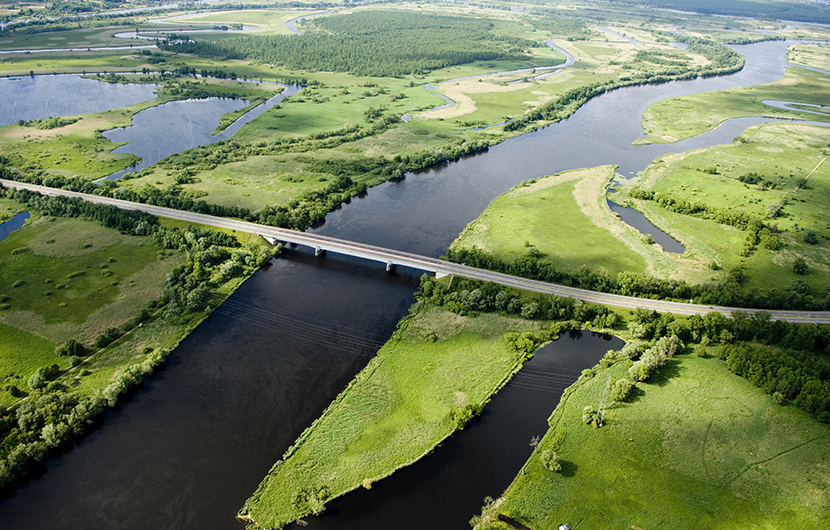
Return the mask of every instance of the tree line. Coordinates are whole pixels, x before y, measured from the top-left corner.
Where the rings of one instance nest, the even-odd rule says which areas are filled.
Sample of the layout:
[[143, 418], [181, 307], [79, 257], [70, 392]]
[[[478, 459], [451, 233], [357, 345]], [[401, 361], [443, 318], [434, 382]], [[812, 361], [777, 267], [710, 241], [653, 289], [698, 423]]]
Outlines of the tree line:
[[744, 292], [740, 284], [744, 280], [740, 270], [732, 271], [724, 281], [693, 285], [681, 280], [657, 277], [645, 272], [623, 271], [612, 277], [603, 267], [593, 270], [585, 265], [574, 272], [561, 271], [533, 247], [509, 264], [500, 260], [487, 251], [477, 248], [450, 248], [445, 258], [454, 262], [522, 277], [596, 291], [645, 298], [654, 298], [685, 302], [692, 300], [697, 304], [770, 309], [826, 310], [830, 308], [830, 290], [826, 289], [822, 292], [812, 292], [806, 283], [795, 283], [785, 288], [772, 288], [768, 289], [754, 288]]
[[[621, 358], [633, 361], [628, 373], [633, 381], [643, 381], [675, 355], [691, 349], [697, 356], [706, 356], [708, 351], [713, 351], [729, 370], [751, 382], [775, 398], [780, 403], [787, 401], [812, 414], [820, 421], [830, 424], [830, 326], [773, 321], [769, 313], [761, 311], [750, 314], [742, 311], [734, 311], [731, 319], [717, 312], [685, 317], [641, 308], [634, 310], [628, 322], [623, 316], [604, 306], [553, 295], [522, 292], [496, 284], [456, 277], [447, 285], [424, 274], [416, 297], [420, 302], [439, 306], [462, 315], [474, 316], [480, 312], [496, 312], [531, 319], [552, 321], [551, 327], [534, 332], [506, 334], [505, 338], [516, 352], [528, 355], [540, 344], [554, 338], [559, 332], [582, 329], [612, 329], [624, 326], [632, 338], [620, 352], [612, 352], [601, 361], [599, 367], [607, 366]], [[584, 371], [586, 377], [593, 376], [598, 368]], [[618, 394], [628, 394], [619, 387]]]
[[612, 90], [623, 87], [690, 79], [720, 75], [724, 75], [738, 71], [743, 67], [744, 60], [743, 56], [727, 47], [713, 41], [696, 38], [678, 36], [676, 40], [689, 43], [688, 51], [702, 55], [712, 62], [707, 66], [690, 68], [682, 65], [667, 67], [659, 72], [644, 72], [570, 89], [558, 97], [507, 123], [504, 127], [505, 132], [522, 130], [540, 121], [557, 122], [569, 116], [589, 100]]

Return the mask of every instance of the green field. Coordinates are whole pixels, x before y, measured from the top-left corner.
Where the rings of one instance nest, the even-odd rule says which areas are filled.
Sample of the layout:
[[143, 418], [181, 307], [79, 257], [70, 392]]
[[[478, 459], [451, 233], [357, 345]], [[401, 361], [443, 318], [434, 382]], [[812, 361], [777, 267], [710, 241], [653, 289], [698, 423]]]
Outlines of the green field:
[[[726, 370], [720, 361], [687, 356], [674, 357], [651, 384], [638, 383], [639, 390], [630, 402], [608, 406], [605, 426], [596, 430], [582, 423], [580, 416], [585, 405], [597, 406], [609, 375], [615, 378], [627, 376], [627, 362], [619, 363], [568, 390], [550, 420], [551, 429], [503, 496], [486, 511], [489, 521], [500, 512], [535, 530], [555, 529], [566, 521], [578, 528], [701, 528], [823, 529], [830, 514], [830, 474], [825, 463], [830, 460], [830, 428], [794, 407], [775, 405], [771, 397]], [[539, 456], [546, 449], [556, 450], [562, 461], [562, 473], [552, 473], [542, 466]], [[508, 529], [504, 522], [481, 523], [477, 528]]]
[[575, 275], [583, 266], [595, 271], [603, 267], [613, 278], [623, 271], [643, 272], [648, 271], [657, 275], [696, 282], [708, 279], [711, 275], [693, 252], [680, 255], [665, 253], [659, 246], [647, 243], [640, 233], [621, 221], [608, 207], [605, 200], [605, 187], [614, 174], [614, 168], [609, 165], [572, 171], [547, 177], [516, 187], [493, 201], [478, 219], [469, 224], [450, 248], [454, 250], [479, 248], [504, 263], [512, 263], [517, 257], [527, 254], [531, 247], [540, 253], [540, 259], [551, 262], [558, 271]]
[[796, 67], [788, 67], [784, 78], [770, 83], [666, 99], [655, 102], [648, 107], [643, 116], [642, 125], [646, 138], [635, 141], [639, 144], [674, 142], [699, 135], [715, 128], [728, 119], [750, 116], [756, 116], [814, 121], [830, 121], [828, 115], [779, 109], [762, 103], [766, 100], [789, 101], [826, 106], [830, 105], [830, 93], [826, 88], [828, 79], [827, 75]]
[[241, 517], [262, 528], [279, 528], [301, 517], [322, 511], [325, 502], [360, 487], [371, 488], [371, 484], [420, 459], [457, 429], [453, 416], [471, 406], [482, 406], [521, 366], [525, 356], [511, 349], [502, 337], [506, 331], [538, 330], [542, 323], [487, 314], [475, 318], [463, 317], [437, 307], [419, 309], [399, 325], [399, 330], [318, 419], [301, 436], [272, 469], [240, 513]]
[[[826, 215], [830, 202], [830, 169], [825, 162], [830, 133], [826, 128], [784, 124], [767, 124], [749, 128], [734, 143], [663, 157], [655, 161], [646, 171], [639, 187], [696, 204], [701, 203], [718, 210], [741, 211], [776, 226], [782, 246], [780, 250], [770, 250], [761, 245], [749, 256], [742, 256], [741, 252], [746, 233], [711, 220], [675, 213], [659, 206], [655, 201], [637, 201], [637, 207], [662, 229], [670, 233], [705, 260], [715, 261], [725, 272], [740, 266], [747, 273], [745, 288], [762, 287], [788, 288], [798, 280], [807, 283], [814, 293], [821, 293], [830, 283], [830, 228]], [[798, 256], [806, 260], [810, 270], [805, 276], [793, 273], [793, 262]], [[748, 184], [738, 179], [757, 174], [758, 184]], [[817, 240], [813, 245], [804, 241], [809, 231], [816, 232]], [[784, 205], [775, 217], [770, 217], [770, 207]]]
[[182, 260], [178, 253], [159, 261], [158, 248], [146, 237], [126, 236], [93, 222], [76, 219], [43, 217], [35, 213], [25, 226], [0, 242], [1, 267], [0, 272], [0, 292], [9, 297], [8, 307], [0, 313], [0, 321], [57, 343], [72, 337], [89, 340], [111, 326], [117, 326], [131, 317], [150, 300], [158, 298], [167, 272]]

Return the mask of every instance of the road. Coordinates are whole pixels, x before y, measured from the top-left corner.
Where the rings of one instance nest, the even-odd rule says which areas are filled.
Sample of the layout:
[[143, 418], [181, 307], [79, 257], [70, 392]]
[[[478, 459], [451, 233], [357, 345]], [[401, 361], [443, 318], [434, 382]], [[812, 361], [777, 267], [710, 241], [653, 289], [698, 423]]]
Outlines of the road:
[[[395, 266], [402, 266], [434, 273], [439, 276], [454, 275], [472, 279], [494, 282], [510, 287], [574, 298], [585, 301], [630, 309], [643, 308], [682, 315], [704, 314], [710, 312], [718, 312], [728, 316], [738, 310], [753, 313], [760, 310], [694, 304], [639, 298], [598, 292], [522, 278], [445, 261], [406, 252], [323, 236], [225, 218], [167, 208], [0, 179], [2, 187], [27, 189], [48, 195], [59, 195], [79, 198], [93, 203], [113, 205], [122, 209], [142, 211], [152, 215], [193, 223], [260, 235], [274, 243], [278, 241], [313, 247], [317, 253], [327, 251], [376, 261], [386, 264], [388, 270]], [[785, 320], [790, 322], [830, 324], [830, 311], [818, 312], [775, 310], [768, 310], [774, 320]]]

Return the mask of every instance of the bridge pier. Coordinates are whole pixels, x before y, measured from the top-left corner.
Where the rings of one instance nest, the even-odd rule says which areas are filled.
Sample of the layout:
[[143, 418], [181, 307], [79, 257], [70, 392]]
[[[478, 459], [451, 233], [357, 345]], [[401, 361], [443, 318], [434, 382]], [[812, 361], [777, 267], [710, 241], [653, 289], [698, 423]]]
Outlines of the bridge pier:
[[325, 253], [325, 250], [320, 247], [315, 247], [314, 249], [314, 253], [315, 257], [319, 256]]
[[392, 271], [395, 267], [396, 266], [393, 262], [389, 261], [386, 264], [386, 271], [388, 272]]
[[277, 238], [260, 234], [259, 233], [260, 236], [272, 245], [275, 246], [281, 242], [277, 239]]

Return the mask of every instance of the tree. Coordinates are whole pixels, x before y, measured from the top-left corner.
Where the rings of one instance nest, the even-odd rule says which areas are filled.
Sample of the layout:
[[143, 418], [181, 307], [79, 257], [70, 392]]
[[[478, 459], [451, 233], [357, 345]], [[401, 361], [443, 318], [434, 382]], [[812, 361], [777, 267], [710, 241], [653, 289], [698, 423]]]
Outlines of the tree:
[[799, 256], [794, 260], [793, 265], [793, 273], [800, 275], [804, 275], [808, 274], [809, 267], [805, 259]]
[[541, 452], [540, 459], [544, 467], [550, 471], [555, 473], [562, 471], [562, 466], [558, 454], [554, 451], [550, 449], [546, 449]]
[[819, 243], [818, 237], [816, 232], [813, 230], [808, 230], [804, 236], [804, 242], [811, 245], [815, 245]]
[[611, 394], [610, 396], [613, 401], [621, 402], [626, 400], [629, 396], [634, 386], [633, 382], [628, 379], [624, 378], [615, 382], [611, 389]]

